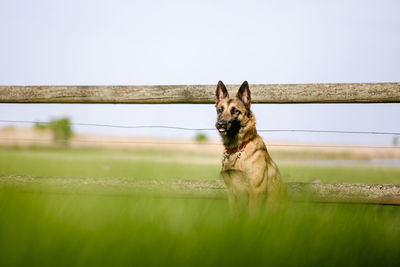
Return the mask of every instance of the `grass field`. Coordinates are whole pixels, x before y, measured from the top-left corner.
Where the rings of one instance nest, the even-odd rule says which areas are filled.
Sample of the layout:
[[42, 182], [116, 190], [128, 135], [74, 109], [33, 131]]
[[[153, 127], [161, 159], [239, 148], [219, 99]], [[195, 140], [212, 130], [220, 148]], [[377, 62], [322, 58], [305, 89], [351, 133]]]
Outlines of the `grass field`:
[[[3, 148], [0, 152], [0, 174], [12, 174], [37, 176], [84, 177], [118, 177], [141, 178], [157, 178], [166, 179], [170, 178], [191, 179], [219, 179], [220, 157], [214, 154], [210, 154], [180, 151], [132, 150], [81, 149], [69, 149], [65, 150], [48, 148], [33, 148], [29, 149]], [[370, 183], [385, 183], [396, 184], [400, 183], [400, 168], [387, 167], [349, 166], [317, 166], [280, 162], [277, 156], [277, 162], [285, 182], [309, 182], [313, 180], [318, 180], [325, 182]], [[321, 159], [324, 155], [318, 155]], [[291, 157], [286, 154], [285, 158]], [[299, 157], [296, 152], [295, 157]]]
[[[0, 266], [400, 266], [400, 207], [351, 204], [288, 203], [277, 210], [254, 217], [236, 217], [229, 214], [227, 201], [222, 199], [175, 198], [118, 194], [103, 195], [95, 193], [96, 187], [91, 194], [74, 193], [62, 194], [53, 191], [21, 190], [0, 184]], [[0, 149], [0, 175], [18, 175], [77, 177], [105, 177], [218, 179], [219, 157], [190, 152], [104, 150], [98, 149], [61, 150], [57, 149], [13, 149]], [[312, 179], [334, 182], [399, 183], [400, 169], [376, 167], [333, 167], [279, 164], [286, 181], [308, 181]]]

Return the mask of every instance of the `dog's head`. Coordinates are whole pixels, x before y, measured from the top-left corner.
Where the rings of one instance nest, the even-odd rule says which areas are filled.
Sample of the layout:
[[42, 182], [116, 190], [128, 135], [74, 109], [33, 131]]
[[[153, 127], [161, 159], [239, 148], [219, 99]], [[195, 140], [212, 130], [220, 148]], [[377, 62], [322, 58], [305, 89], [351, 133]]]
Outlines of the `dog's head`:
[[251, 99], [249, 87], [247, 81], [243, 82], [239, 89], [235, 98], [230, 99], [228, 92], [225, 86], [222, 81], [219, 81], [217, 86], [215, 99], [217, 114], [217, 118], [216, 127], [222, 136], [227, 136], [232, 137], [236, 135], [242, 127], [245, 127], [250, 119], [250, 105]]

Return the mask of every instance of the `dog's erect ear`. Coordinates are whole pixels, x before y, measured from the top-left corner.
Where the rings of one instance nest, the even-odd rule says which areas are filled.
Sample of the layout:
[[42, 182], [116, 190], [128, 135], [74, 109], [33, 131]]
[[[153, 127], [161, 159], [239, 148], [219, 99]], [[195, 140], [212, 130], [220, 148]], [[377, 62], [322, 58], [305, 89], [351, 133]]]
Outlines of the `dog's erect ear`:
[[220, 102], [222, 100], [226, 98], [229, 98], [229, 95], [227, 90], [223, 82], [219, 80], [216, 91], [215, 102], [216, 104]]
[[248, 109], [250, 108], [251, 98], [251, 96], [248, 83], [246, 80], [241, 86], [238, 91], [237, 96], [244, 104]]

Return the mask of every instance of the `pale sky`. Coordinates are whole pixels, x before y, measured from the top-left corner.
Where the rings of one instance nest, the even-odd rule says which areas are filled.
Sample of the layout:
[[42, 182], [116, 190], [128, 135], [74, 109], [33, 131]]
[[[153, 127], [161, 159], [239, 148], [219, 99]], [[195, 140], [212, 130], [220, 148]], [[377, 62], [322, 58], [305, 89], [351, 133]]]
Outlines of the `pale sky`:
[[[246, 79], [250, 84], [259, 83], [372, 82], [400, 82], [400, 1], [156, 1], [152, 0], [142, 1], [55, 1], [0, 0], [0, 85], [97, 85], [216, 84], [219, 79], [228, 84], [239, 84]], [[29, 120], [47, 120], [53, 117], [68, 116], [75, 122], [133, 125], [145, 124], [205, 128], [212, 128], [215, 120], [214, 107], [210, 105], [20, 105], [0, 104], [0, 119]], [[400, 104], [348, 105], [253, 105], [259, 129], [305, 129], [379, 131], [400, 132]], [[267, 139], [338, 143], [391, 144], [392, 136], [329, 135], [325, 134], [292, 134], [263, 134]], [[171, 130], [128, 130], [76, 127], [76, 132], [95, 132], [108, 134], [177, 137], [191, 137], [196, 133]], [[212, 137], [217, 137], [217, 132], [206, 132]]]

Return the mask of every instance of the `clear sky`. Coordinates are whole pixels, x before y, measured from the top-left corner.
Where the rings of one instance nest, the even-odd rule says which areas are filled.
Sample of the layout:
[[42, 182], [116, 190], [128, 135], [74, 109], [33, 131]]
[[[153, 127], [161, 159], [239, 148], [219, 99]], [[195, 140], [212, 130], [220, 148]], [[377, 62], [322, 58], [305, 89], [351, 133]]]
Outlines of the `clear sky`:
[[[1, 0], [0, 5], [0, 85], [127, 85], [158, 84], [216, 84], [219, 79], [228, 84], [237, 84], [246, 80], [251, 83], [377, 82], [400, 82], [400, 1], [181, 1], [121, 1], [82, 1]], [[206, 128], [213, 127], [215, 117], [213, 105], [22, 105], [0, 104], [0, 119], [47, 120], [52, 117], [69, 116], [75, 122], [103, 123], [132, 125], [145, 124]], [[253, 105], [259, 129], [323, 129], [327, 130], [400, 131], [400, 104], [357, 105]], [[392, 137], [349, 135], [293, 134], [264, 134], [268, 139], [279, 140], [383, 144], [390, 144]], [[194, 133], [169, 130], [124, 130], [78, 127], [76, 131], [148, 136], [192, 137]], [[208, 133], [216, 138], [216, 131]]]

